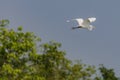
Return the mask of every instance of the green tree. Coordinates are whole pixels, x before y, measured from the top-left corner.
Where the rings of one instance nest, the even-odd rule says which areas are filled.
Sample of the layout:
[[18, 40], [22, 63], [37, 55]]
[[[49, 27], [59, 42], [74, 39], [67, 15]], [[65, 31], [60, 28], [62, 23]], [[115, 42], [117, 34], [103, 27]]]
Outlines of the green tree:
[[[30, 79], [34, 78], [29, 72], [30, 72], [30, 69], [28, 65], [29, 61], [29, 56], [27, 56], [31, 53], [36, 54], [36, 43], [38, 40], [38, 39], [33, 33], [29, 32], [22, 32], [22, 28], [20, 26], [17, 31], [12, 30], [14, 29], [8, 29], [4, 27], [8, 24], [9, 21], [7, 20], [1, 20], [0, 23], [1, 21], [0, 34], [0, 80], [14, 80], [18, 79], [22, 80], [26, 79]], [[41, 78], [43, 77], [35, 76], [35, 78], [40, 78]]]
[[4, 27], [8, 25], [9, 24], [9, 20], [5, 19], [4, 20], [0, 20], [0, 27]]
[[118, 80], [118, 78], [116, 77], [113, 69], [107, 69], [105, 66], [101, 65], [99, 69], [101, 73], [103, 80]]
[[[42, 70], [46, 70], [41, 72], [44, 74], [42, 74], [45, 78], [47, 80], [80, 80], [78, 79], [90, 80], [91, 77], [95, 72], [94, 66], [88, 66], [82, 63], [74, 63], [73, 65], [72, 61], [68, 60], [65, 56], [66, 52], [65, 54], [65, 51], [62, 51], [60, 50], [61, 44], [53, 41], [49, 41], [51, 42], [43, 44], [41, 46], [41, 53], [43, 54], [41, 58], [42, 61], [40, 61], [39, 60], [40, 64], [42, 64], [42, 69], [43, 68]], [[41, 66], [41, 65], [38, 64], [37, 64], [40, 68]], [[38, 59], [36, 60], [38, 61]]]

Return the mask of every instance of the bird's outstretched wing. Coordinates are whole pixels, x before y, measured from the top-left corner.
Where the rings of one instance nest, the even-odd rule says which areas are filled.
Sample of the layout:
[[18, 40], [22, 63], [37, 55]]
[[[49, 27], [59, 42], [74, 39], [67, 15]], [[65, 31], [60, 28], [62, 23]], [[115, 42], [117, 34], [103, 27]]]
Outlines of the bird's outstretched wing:
[[79, 26], [82, 26], [83, 22], [83, 19], [81, 18], [77, 18], [79, 19], [73, 19], [77, 21]]
[[92, 18], [88, 18], [89, 22], [91, 23], [97, 20], [96, 19], [95, 17], [94, 17], [90, 17]]
[[82, 18], [78, 18], [76, 19], [68, 20], [65, 22], [69, 22], [73, 20], [76, 20], [78, 24], [78, 26], [82, 26], [84, 20]]

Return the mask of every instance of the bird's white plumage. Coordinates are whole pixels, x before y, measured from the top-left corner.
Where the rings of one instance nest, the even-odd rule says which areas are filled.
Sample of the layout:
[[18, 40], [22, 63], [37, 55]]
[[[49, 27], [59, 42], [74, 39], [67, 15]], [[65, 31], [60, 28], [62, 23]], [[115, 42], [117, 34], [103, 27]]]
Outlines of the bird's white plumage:
[[96, 18], [92, 17], [93, 18], [88, 18], [89, 21], [92, 22], [96, 21]]
[[81, 18], [77, 18], [79, 19], [75, 19], [78, 23], [78, 25], [82, 25], [83, 21], [83, 19]]
[[[96, 27], [93, 26], [89, 24], [93, 22], [97, 20], [96, 19], [95, 17], [90, 17], [92, 18], [85, 19], [85, 20], [81, 18], [73, 19], [71, 20], [76, 20], [78, 23], [78, 27], [74, 27], [74, 29], [77, 28], [84, 28], [90, 30], [90, 31], [94, 28]], [[68, 19], [67, 22], [70, 22]]]

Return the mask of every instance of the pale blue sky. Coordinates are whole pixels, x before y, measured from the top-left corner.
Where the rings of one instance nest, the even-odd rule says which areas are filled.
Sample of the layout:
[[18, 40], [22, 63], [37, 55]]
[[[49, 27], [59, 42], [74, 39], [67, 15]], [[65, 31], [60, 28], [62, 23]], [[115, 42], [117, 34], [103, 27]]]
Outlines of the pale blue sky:
[[[9, 19], [11, 23], [9, 27], [12, 28], [16, 29], [18, 26], [22, 25], [25, 31], [31, 31], [35, 33], [37, 35], [42, 38], [42, 42], [47, 42], [51, 40], [54, 40], [58, 42], [62, 43], [62, 49], [66, 51], [67, 55], [67, 57], [73, 60], [80, 59], [84, 62], [84, 63], [98, 66], [100, 64], [106, 64], [104, 65], [110, 68], [114, 68], [117, 75], [120, 75], [120, 24], [120, 0], [0, 0], [0, 19]], [[75, 22], [67, 23], [66, 24], [66, 20], [76, 18], [80, 18], [78, 17], [85, 18], [92, 17], [96, 17], [97, 19], [95, 23], [92, 24], [97, 27], [96, 28], [96, 29], [90, 32], [91, 31], [85, 30], [71, 30], [71, 27], [77, 25], [73, 23]]]

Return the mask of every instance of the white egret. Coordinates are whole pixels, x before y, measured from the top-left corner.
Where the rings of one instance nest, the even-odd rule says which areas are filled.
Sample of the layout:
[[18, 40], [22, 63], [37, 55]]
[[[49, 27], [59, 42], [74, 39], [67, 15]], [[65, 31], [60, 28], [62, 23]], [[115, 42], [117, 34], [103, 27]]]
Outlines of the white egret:
[[[92, 18], [85, 19], [85, 20], [81, 18], [73, 19], [71, 20], [76, 20], [78, 22], [78, 26], [76, 27], [72, 27], [72, 29], [82, 28], [90, 30], [90, 31], [94, 29], [95, 27], [89, 24], [91, 23], [97, 20], [96, 19], [95, 17], [90, 17]], [[67, 22], [70, 22], [68, 19]]]

